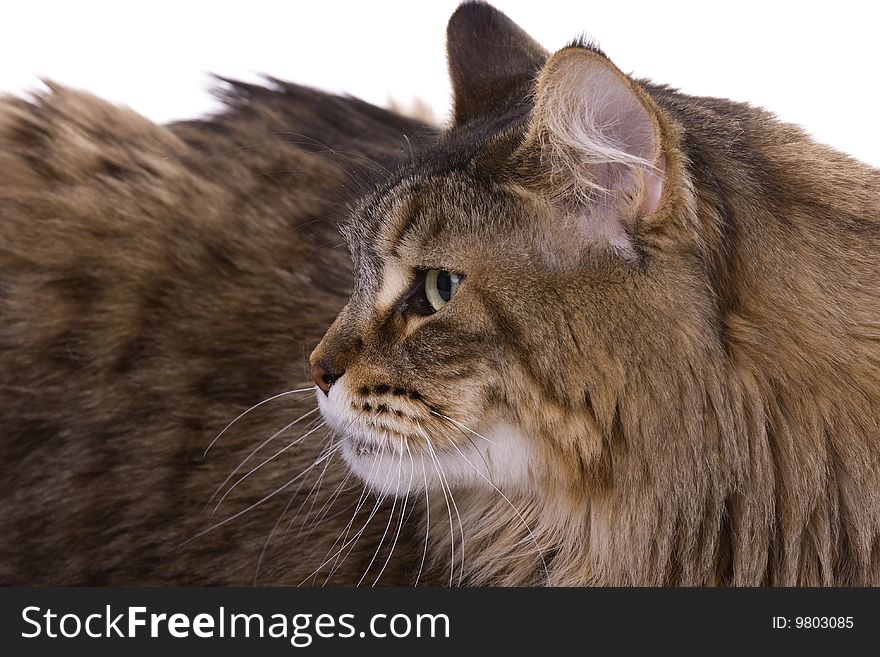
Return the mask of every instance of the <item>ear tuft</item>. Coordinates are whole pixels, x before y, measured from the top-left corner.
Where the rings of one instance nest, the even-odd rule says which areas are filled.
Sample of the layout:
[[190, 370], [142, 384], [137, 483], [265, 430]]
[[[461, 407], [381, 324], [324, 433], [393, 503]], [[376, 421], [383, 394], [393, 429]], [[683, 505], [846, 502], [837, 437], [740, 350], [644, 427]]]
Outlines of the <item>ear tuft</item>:
[[581, 184], [600, 192], [619, 191], [640, 170], [652, 170], [659, 159], [659, 132], [657, 122], [633, 83], [616, 68], [600, 51], [573, 47], [562, 50], [552, 57], [540, 75], [536, 92], [536, 102], [531, 129], [534, 137], [541, 139], [552, 151], [556, 160], [566, 161]]
[[659, 110], [647, 93], [625, 75], [596, 47], [571, 46], [553, 55], [540, 73], [535, 93], [535, 109], [521, 153], [540, 164], [540, 174], [555, 200], [562, 200], [565, 207], [580, 208], [578, 222], [591, 239], [603, 240], [627, 251], [626, 236], [631, 232], [627, 220], [653, 213], [659, 205], [664, 181], [664, 159], [661, 149]]
[[524, 102], [536, 77], [549, 54], [504, 14], [483, 2], [466, 2], [459, 6], [450, 19], [447, 29], [447, 54], [454, 99], [453, 124], [459, 126], [489, 113], [500, 104], [514, 97]]
[[579, 48], [589, 50], [607, 59], [607, 56], [597, 43], [589, 38], [586, 34], [581, 34], [565, 46], [565, 48]]

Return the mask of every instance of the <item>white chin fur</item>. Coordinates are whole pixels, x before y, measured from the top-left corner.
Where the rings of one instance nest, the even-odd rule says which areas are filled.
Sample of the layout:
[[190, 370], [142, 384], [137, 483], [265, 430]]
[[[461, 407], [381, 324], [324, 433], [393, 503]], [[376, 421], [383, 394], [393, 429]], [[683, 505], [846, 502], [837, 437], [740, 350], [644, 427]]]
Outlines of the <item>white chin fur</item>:
[[444, 489], [476, 488], [525, 489], [531, 481], [534, 451], [528, 438], [511, 425], [502, 423], [475, 427], [468, 440], [461, 438], [455, 447], [450, 447], [448, 437], [438, 437], [432, 449], [426, 448], [423, 442], [406, 447], [400, 440], [363, 425], [352, 410], [349, 396], [341, 385], [332, 386], [329, 396], [318, 393], [319, 408], [330, 426], [338, 432], [344, 459], [353, 472], [378, 494], [399, 496], [422, 491], [440, 491]]

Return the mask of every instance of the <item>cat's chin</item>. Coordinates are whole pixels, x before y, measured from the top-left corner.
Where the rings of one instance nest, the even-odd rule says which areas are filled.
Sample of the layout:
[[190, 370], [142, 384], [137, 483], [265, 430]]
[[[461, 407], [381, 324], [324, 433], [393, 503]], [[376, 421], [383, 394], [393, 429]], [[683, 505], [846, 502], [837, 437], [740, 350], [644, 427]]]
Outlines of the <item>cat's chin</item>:
[[356, 434], [343, 437], [341, 453], [349, 468], [374, 492], [380, 495], [398, 496], [423, 490], [429, 486], [428, 476], [422, 472], [423, 463], [419, 456], [396, 451], [376, 438], [365, 435]]
[[445, 490], [468, 488], [490, 488], [519, 489], [528, 486], [531, 479], [530, 459], [531, 451], [524, 446], [522, 436], [507, 426], [485, 429], [485, 445], [481, 450], [475, 442], [446, 449], [415, 447], [403, 448], [385, 435], [380, 436], [368, 431], [350, 434], [342, 439], [341, 453], [349, 468], [372, 490], [379, 495], [402, 496], [425, 491], [441, 493]]
[[369, 436], [351, 435], [343, 439], [342, 454], [349, 468], [375, 493], [385, 496], [399, 496], [426, 491], [439, 491], [449, 486], [456, 488], [462, 484], [455, 475], [458, 470], [447, 455], [425, 453], [420, 449], [400, 450], [385, 441]]

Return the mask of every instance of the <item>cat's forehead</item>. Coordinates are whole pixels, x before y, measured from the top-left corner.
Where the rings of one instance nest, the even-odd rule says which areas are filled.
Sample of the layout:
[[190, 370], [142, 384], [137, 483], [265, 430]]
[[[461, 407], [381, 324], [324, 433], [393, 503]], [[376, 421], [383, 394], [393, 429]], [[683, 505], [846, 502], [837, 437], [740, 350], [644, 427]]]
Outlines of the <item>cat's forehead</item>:
[[464, 170], [436, 173], [417, 172], [402, 177], [378, 190], [367, 198], [355, 214], [354, 223], [369, 223], [375, 231], [376, 237], [394, 237], [407, 228], [415, 221], [430, 216], [438, 220], [445, 219], [444, 223], [454, 223], [481, 195], [483, 185]]
[[447, 249], [475, 241], [486, 240], [504, 230], [512, 230], [519, 212], [514, 211], [517, 200], [503, 185], [483, 175], [475, 175], [474, 170], [455, 170], [428, 174], [420, 173], [402, 178], [365, 199], [354, 215], [352, 224], [361, 248], [367, 244], [372, 255], [381, 259], [398, 259], [407, 248], [421, 248], [429, 258], [432, 249]]
[[505, 170], [506, 163], [522, 134], [522, 116], [449, 134], [445, 139], [413, 157], [381, 185], [364, 197], [354, 209], [346, 233], [363, 247], [365, 239], [381, 252], [391, 252], [405, 235], [413, 238], [449, 234], [465, 237], [470, 234], [485, 234], [488, 230], [497, 229], [500, 220], [517, 216], [510, 208], [517, 203], [517, 195], [511, 193]]

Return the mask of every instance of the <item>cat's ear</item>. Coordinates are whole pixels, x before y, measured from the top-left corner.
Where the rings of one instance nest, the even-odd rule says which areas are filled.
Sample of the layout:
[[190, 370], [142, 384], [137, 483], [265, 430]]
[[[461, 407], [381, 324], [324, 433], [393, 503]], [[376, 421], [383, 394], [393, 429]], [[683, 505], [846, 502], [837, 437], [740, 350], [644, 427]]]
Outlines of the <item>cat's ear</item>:
[[519, 95], [518, 90], [530, 87], [547, 58], [548, 53], [504, 14], [482, 2], [468, 2], [459, 6], [450, 19], [447, 29], [447, 51], [449, 71], [453, 89], [453, 124], [459, 126], [488, 113], [505, 99]]
[[543, 186], [567, 213], [574, 214], [574, 222], [588, 241], [603, 241], [630, 256], [636, 255], [632, 238], [634, 221], [658, 210], [664, 184], [665, 168], [658, 108], [647, 92], [618, 69], [604, 54], [590, 46], [574, 45], [559, 51], [550, 58], [538, 77], [533, 114], [520, 154], [526, 154], [531, 162], [532, 175], [539, 178]]

